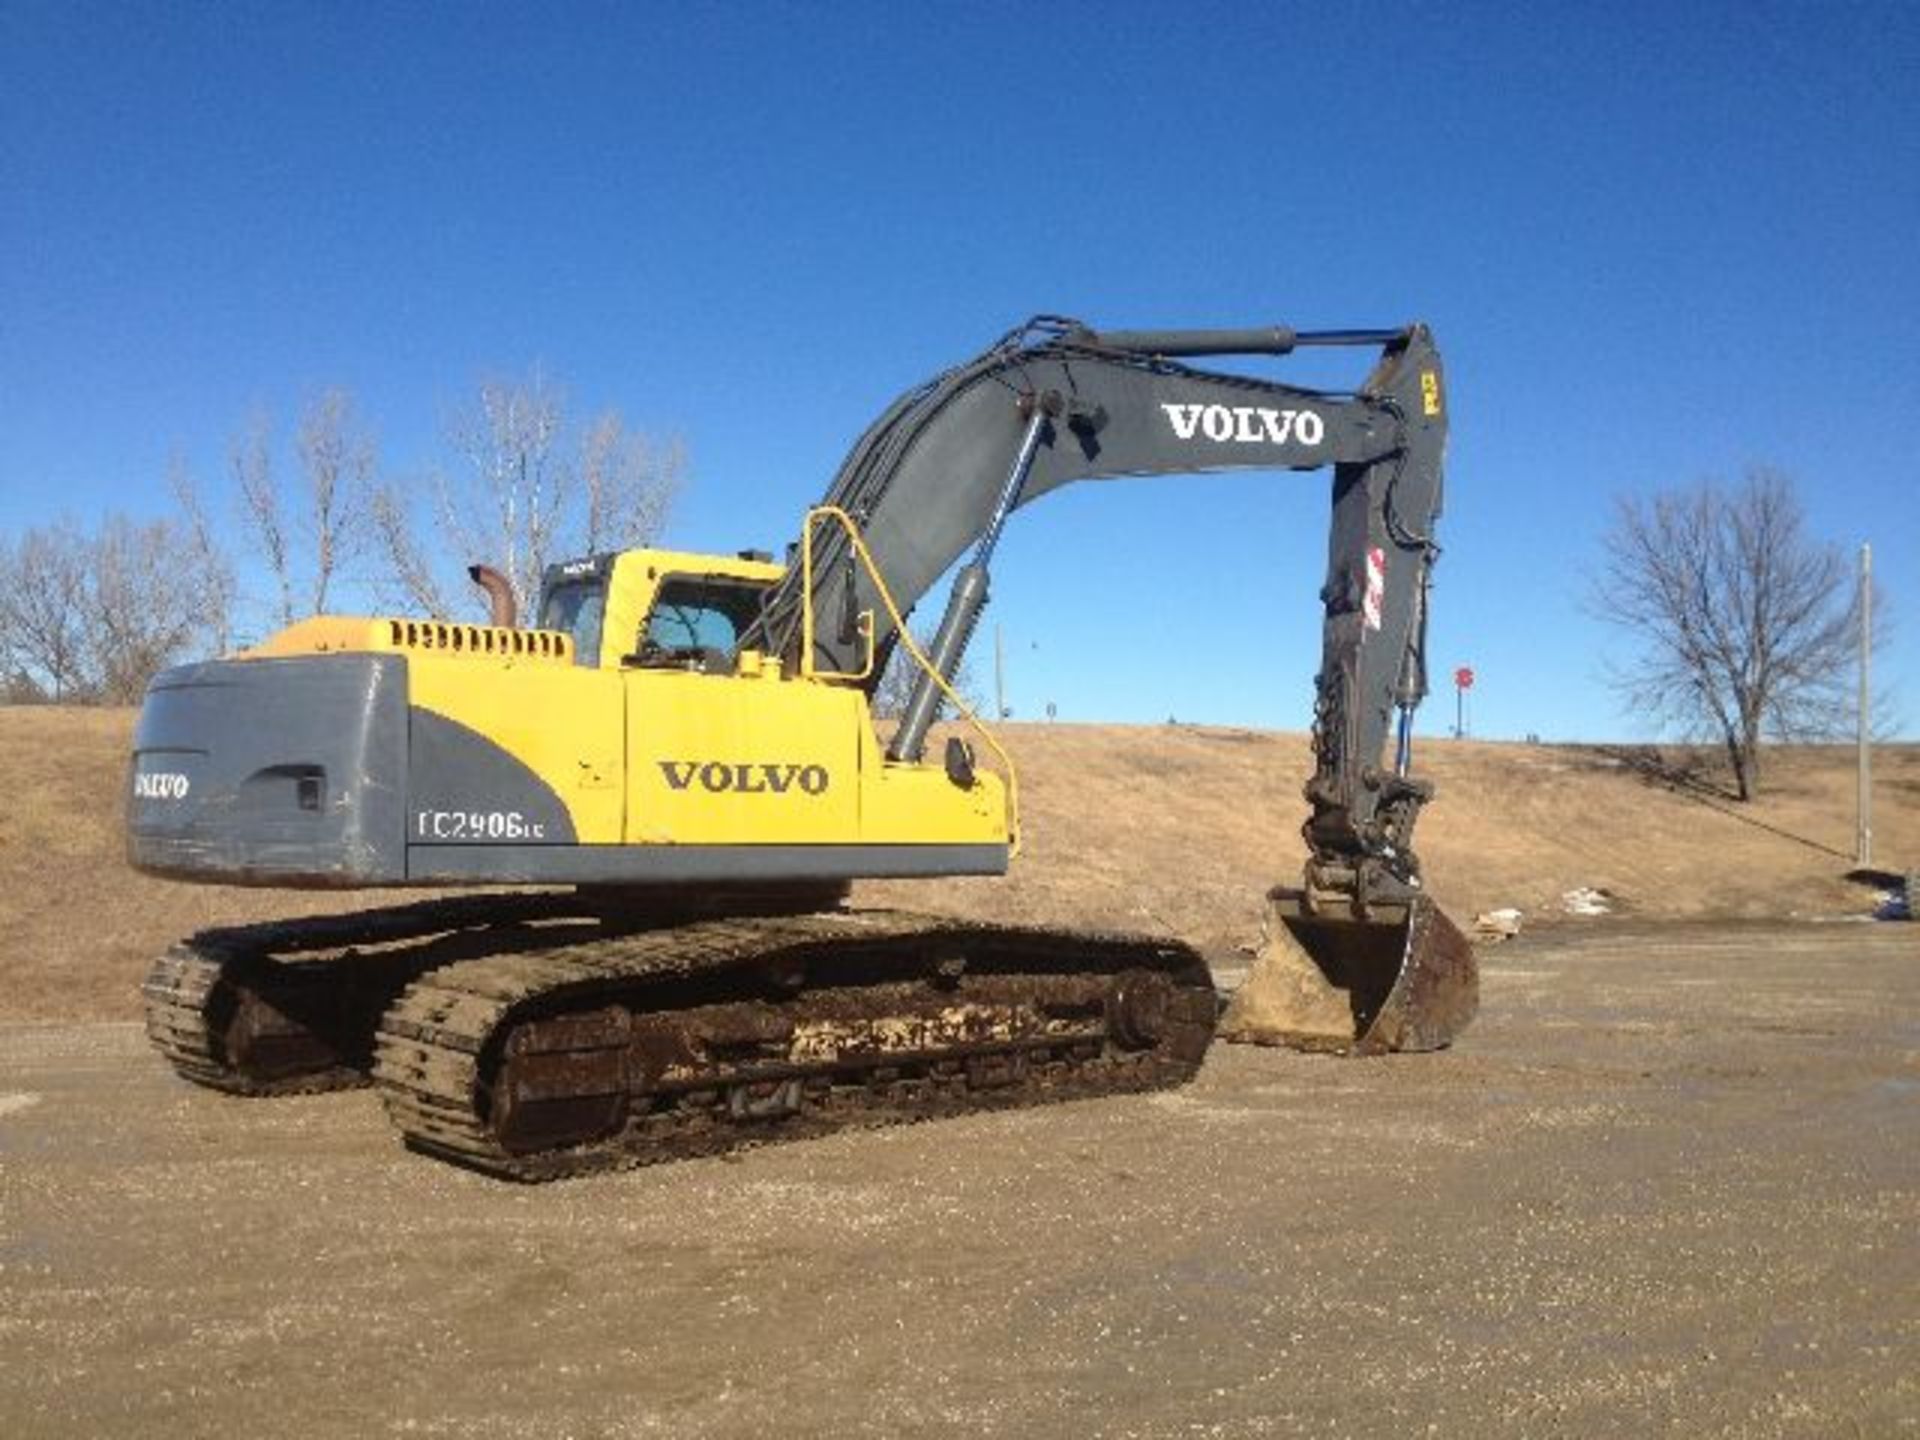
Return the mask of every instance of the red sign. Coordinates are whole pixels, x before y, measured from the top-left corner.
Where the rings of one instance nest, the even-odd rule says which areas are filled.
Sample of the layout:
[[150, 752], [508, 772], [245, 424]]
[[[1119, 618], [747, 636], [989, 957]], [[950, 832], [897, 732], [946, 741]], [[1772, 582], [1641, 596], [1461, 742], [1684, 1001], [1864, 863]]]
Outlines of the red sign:
[[1471, 688], [1474, 682], [1474, 672], [1471, 667], [1462, 666], [1454, 671], [1454, 679], [1457, 687], [1463, 690]]

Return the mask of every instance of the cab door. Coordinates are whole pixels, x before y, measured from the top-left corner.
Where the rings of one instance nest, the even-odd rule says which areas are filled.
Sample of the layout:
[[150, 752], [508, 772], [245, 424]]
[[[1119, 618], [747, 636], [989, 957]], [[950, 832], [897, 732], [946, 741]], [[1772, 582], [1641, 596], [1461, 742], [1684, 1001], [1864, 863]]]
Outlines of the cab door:
[[628, 843], [731, 845], [853, 843], [859, 839], [861, 733], [866, 713], [861, 695], [844, 687], [784, 675], [778, 666], [739, 649], [739, 637], [759, 614], [768, 573], [747, 575], [659, 568], [630, 653], [624, 657], [627, 775], [625, 811]]

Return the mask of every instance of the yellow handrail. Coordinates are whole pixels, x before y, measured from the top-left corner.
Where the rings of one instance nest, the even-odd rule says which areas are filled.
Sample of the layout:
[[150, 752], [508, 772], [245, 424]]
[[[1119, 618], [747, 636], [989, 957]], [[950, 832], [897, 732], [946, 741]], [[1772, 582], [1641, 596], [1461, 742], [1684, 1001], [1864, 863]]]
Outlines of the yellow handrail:
[[970, 706], [931, 662], [912, 635], [853, 518], [838, 506], [822, 505], [808, 510], [803, 527], [803, 673], [821, 678], [861, 680], [871, 674], [873, 663], [873, 612], [861, 611], [860, 620], [868, 644], [865, 670], [858, 673], [816, 672], [810, 667], [813, 653], [812, 574], [812, 527], [817, 516], [833, 520], [843, 528], [856, 555], [873, 582], [878, 595], [909, 655], [992, 751], [1003, 765], [1007, 798], [1010, 854], [1017, 857], [1020, 850], [1017, 770], [1011, 756]]
[[865, 550], [852, 519], [836, 507], [816, 507], [808, 511], [803, 524], [802, 551], [803, 586], [803, 648], [800, 671], [806, 678], [864, 681], [872, 674], [875, 657], [873, 617], [871, 611], [860, 611], [856, 624], [865, 643], [865, 662], [859, 671], [819, 671], [815, 665], [815, 634], [812, 598], [814, 593], [812, 533], [815, 516], [825, 513], [838, 517], [846, 527], [856, 548], [886, 599], [886, 589]]

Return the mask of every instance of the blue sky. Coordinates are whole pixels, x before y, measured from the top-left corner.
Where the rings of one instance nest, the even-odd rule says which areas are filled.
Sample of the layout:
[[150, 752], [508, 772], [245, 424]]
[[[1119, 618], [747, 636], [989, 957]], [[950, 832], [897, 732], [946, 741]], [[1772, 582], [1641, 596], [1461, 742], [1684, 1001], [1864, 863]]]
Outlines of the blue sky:
[[[1113, 327], [1284, 322], [1305, 328], [1431, 322], [1449, 361], [1454, 423], [1433, 648], [1437, 670], [1474, 665], [1477, 733], [1591, 739], [1645, 734], [1604, 687], [1600, 656], [1616, 643], [1578, 605], [1613, 496], [1774, 464], [1797, 478], [1816, 533], [1849, 546], [1868, 540], [1900, 626], [1880, 671], [1902, 689], [1905, 732], [1920, 728], [1920, 343], [1920, 6], [1188, 5], [77, 6], [9, 0], [0, 20], [0, 529], [164, 507], [168, 455], [182, 453], [211, 491], [232, 434], [256, 405], [287, 417], [324, 385], [350, 386], [376, 424], [389, 473], [424, 472], [445, 410], [480, 375], [544, 366], [578, 399], [687, 440], [693, 473], [668, 537], [686, 548], [780, 547], [862, 427], [895, 393], [1041, 310]], [[1301, 728], [1308, 722], [1326, 498], [1319, 476], [1240, 476], [1081, 486], [1023, 511], [998, 553], [994, 603], [1016, 712], [1073, 719], [1192, 720]], [[1422, 714], [1428, 732], [1452, 723], [1451, 693]]]

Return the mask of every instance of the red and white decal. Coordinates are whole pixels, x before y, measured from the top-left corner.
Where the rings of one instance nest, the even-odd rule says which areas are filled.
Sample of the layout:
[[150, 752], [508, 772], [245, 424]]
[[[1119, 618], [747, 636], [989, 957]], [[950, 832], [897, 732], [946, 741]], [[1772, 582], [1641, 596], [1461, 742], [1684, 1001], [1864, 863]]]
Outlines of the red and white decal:
[[1362, 607], [1365, 628], [1379, 630], [1382, 625], [1382, 610], [1384, 594], [1386, 561], [1383, 548], [1373, 547], [1368, 550], [1366, 560], [1366, 581]]

